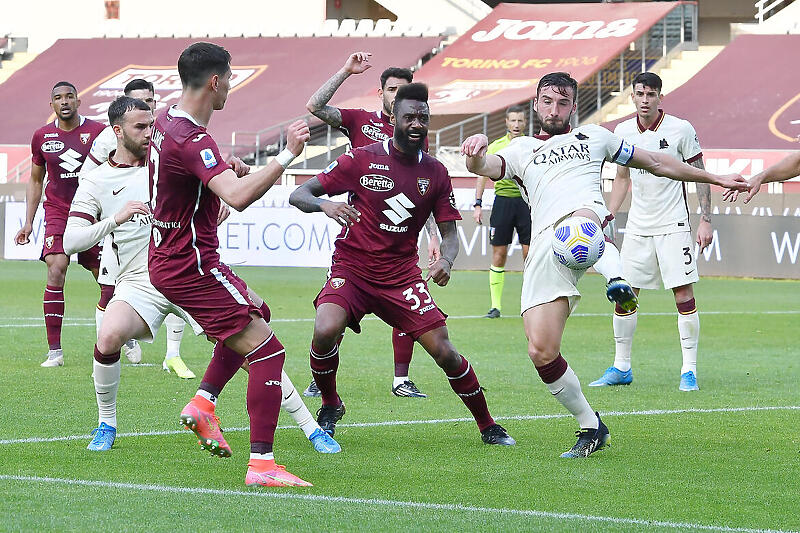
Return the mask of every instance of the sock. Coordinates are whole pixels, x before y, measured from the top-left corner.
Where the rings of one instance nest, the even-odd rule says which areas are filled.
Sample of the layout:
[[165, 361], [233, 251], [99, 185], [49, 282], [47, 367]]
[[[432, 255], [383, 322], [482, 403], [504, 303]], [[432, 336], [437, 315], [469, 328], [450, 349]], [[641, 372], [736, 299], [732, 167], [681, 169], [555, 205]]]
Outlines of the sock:
[[414, 345], [414, 339], [409, 335], [395, 328], [392, 332], [392, 341], [394, 353], [394, 366], [395, 386], [397, 385], [396, 381], [397, 377], [404, 376], [406, 381], [408, 378], [410, 362], [412, 358]]
[[213, 400], [207, 396], [202, 396], [215, 403], [222, 390], [241, 366], [245, 358], [231, 349], [225, 346], [221, 341], [215, 344], [211, 360], [203, 377], [198, 390], [198, 396], [202, 390], [214, 398]]
[[690, 371], [697, 375], [697, 354], [700, 329], [700, 322], [694, 298], [689, 301], [677, 304], [679, 313], [677, 322], [682, 351], [683, 361], [681, 370], [681, 374]]
[[165, 326], [167, 330], [166, 353], [165, 360], [180, 356], [180, 344], [184, 331], [185, 323], [183, 319], [173, 314], [168, 314], [165, 319]]
[[489, 280], [491, 303], [491, 308], [496, 308], [500, 312], [502, 305], [502, 294], [504, 286], [505, 273], [503, 267], [498, 267], [491, 265], [489, 271]]
[[274, 455], [272, 452], [264, 453], [260, 453], [250, 452], [250, 459], [248, 463], [248, 467], [260, 472], [277, 468], [274, 459]]
[[613, 317], [613, 327], [615, 343], [615, 357], [613, 366], [618, 369], [625, 372], [631, 369], [631, 358], [632, 342], [638, 319], [638, 314], [637, 309], [629, 313], [617, 305]]
[[102, 354], [95, 344], [94, 351], [93, 375], [98, 411], [98, 425], [104, 422], [112, 427], [117, 428], [116, 401], [121, 372], [120, 351], [112, 354]]
[[[201, 398], [207, 400], [211, 405], [212, 411], [216, 406], [218, 396], [208, 391], [202, 389], [198, 389], [195, 395], [196, 398]], [[200, 403], [203, 404], [203, 402]]]
[[476, 375], [469, 362], [465, 357], [461, 356], [462, 361], [457, 371], [451, 374], [446, 372], [451, 387], [470, 411], [475, 419], [480, 431], [482, 431], [495, 424], [494, 420], [489, 413], [483, 390], [479, 383]]
[[604, 253], [600, 258], [593, 266], [596, 271], [605, 277], [607, 282], [617, 277], [622, 278], [624, 277], [621, 257], [619, 251], [613, 243], [606, 241]]
[[307, 407], [302, 400], [296, 389], [286, 373], [282, 371], [281, 378], [281, 385], [282, 397], [281, 408], [288, 412], [308, 438], [319, 426]]
[[273, 441], [282, 399], [281, 389], [282, 371], [285, 358], [285, 348], [273, 333], [257, 347], [245, 356], [249, 364], [249, 369], [247, 391], [247, 409], [250, 420], [250, 431], [251, 453], [271, 453]]
[[594, 411], [588, 403], [582, 392], [579, 380], [574, 372], [569, 366], [560, 353], [555, 360], [541, 367], [535, 368], [551, 393], [577, 420], [581, 429], [598, 429], [598, 420]]
[[100, 329], [105, 310], [113, 295], [115, 287], [114, 285], [100, 284], [100, 298], [97, 304], [95, 313], [96, 331], [99, 336]]
[[396, 375], [393, 379], [393, 383], [392, 388], [394, 388], [400, 385], [401, 385], [407, 381], [409, 381], [409, 377], [407, 375], [405, 376], [398, 376]]
[[47, 285], [43, 297], [43, 309], [46, 328], [47, 339], [50, 350], [56, 350], [61, 349], [61, 333], [64, 310], [65, 309], [63, 287], [58, 287]]
[[339, 362], [339, 347], [343, 337], [340, 337], [332, 349], [325, 351], [315, 347], [312, 341], [310, 352], [310, 364], [313, 378], [322, 394], [322, 405], [340, 405], [340, 400], [336, 388], [336, 378]]

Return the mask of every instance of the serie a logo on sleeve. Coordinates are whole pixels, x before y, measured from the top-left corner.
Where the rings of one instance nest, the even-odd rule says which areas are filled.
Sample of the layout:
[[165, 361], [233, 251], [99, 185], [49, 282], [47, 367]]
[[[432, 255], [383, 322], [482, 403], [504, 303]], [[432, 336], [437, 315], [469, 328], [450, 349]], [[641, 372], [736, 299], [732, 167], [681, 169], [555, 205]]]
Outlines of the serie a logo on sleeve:
[[200, 155], [205, 167], [208, 169], [212, 168], [217, 165], [217, 161], [212, 150], [209, 147], [200, 151]]

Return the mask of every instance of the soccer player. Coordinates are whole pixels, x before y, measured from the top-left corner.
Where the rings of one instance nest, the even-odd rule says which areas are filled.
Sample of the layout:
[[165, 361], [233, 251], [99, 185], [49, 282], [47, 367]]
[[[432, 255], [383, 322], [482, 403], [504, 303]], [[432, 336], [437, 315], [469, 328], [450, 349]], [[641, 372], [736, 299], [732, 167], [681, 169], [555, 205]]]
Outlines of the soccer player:
[[[381, 101], [381, 107], [379, 111], [370, 112], [363, 109], [344, 109], [327, 105], [335, 92], [350, 75], [362, 73], [371, 68], [369, 52], [357, 52], [350, 55], [342, 68], [317, 90], [307, 103], [308, 111], [331, 126], [340, 129], [348, 138], [353, 149], [392, 138], [394, 126], [390, 119], [394, 99], [399, 88], [413, 82], [413, 74], [409, 69], [393, 67], [387, 69], [381, 74], [378, 95]], [[409, 368], [413, 353], [414, 339], [405, 332], [393, 328], [392, 339], [394, 355], [394, 377], [391, 391], [397, 397], [422, 398], [426, 397], [409, 378]], [[429, 238], [429, 262], [438, 260], [440, 253], [436, 228], [432, 218], [426, 222]], [[307, 396], [321, 396], [314, 379], [303, 394]], [[423, 148], [427, 151], [427, 137]]]
[[[184, 329], [185, 322], [176, 315], [170, 313], [164, 321], [167, 329], [167, 351], [162, 366], [164, 370], [175, 373], [178, 377], [185, 379], [192, 379], [196, 376], [186, 365], [180, 356], [180, 344]], [[108, 125], [95, 140], [84, 164], [81, 171], [81, 176], [98, 167], [108, 159], [109, 154], [117, 148], [117, 138], [112, 125]], [[103, 243], [98, 280], [102, 287], [111, 286], [110, 291], [113, 295], [113, 287], [119, 267], [112, 250], [110, 237], [106, 237]], [[143, 79], [134, 79], [127, 83], [123, 90], [124, 95], [142, 100], [155, 112], [156, 106], [155, 92], [153, 84]], [[141, 361], [141, 348], [135, 339], [131, 339], [123, 347], [126, 356], [133, 364]], [[98, 334], [104, 310], [99, 305], [96, 311]]]
[[182, 93], [177, 105], [167, 109], [156, 118], [148, 156], [153, 225], [149, 250], [149, 272], [152, 283], [166, 298], [186, 311], [200, 324], [208, 337], [216, 342], [213, 356], [196, 394], [180, 414], [180, 421], [197, 435], [203, 448], [218, 456], [229, 457], [231, 450], [222, 435], [215, 413], [216, 400], [225, 385], [246, 360], [249, 366], [247, 408], [250, 418], [250, 459], [245, 479], [246, 485], [279, 486], [311, 486], [274, 461], [273, 442], [281, 399], [281, 377], [286, 351], [267, 323], [270, 313], [268, 305], [219, 259], [216, 223], [221, 199], [239, 212], [261, 197], [278, 179], [289, 164], [302, 150], [309, 137], [308, 126], [301, 120], [288, 126], [287, 147], [263, 169], [247, 175], [232, 168], [222, 159], [216, 143], [206, 129], [213, 111], [223, 109], [230, 87], [230, 53], [216, 44], [198, 42], [186, 47], [178, 61], [178, 70], [182, 85]]
[[[608, 208], [615, 217], [632, 183], [632, 197], [621, 254], [625, 279], [630, 282], [637, 297], [641, 289], [659, 289], [659, 278], [664, 287], [673, 291], [678, 314], [677, 322], [683, 360], [679, 381], [679, 391], [697, 391], [697, 357], [700, 323], [692, 287], [699, 279], [695, 257], [684, 184], [667, 178], [656, 176], [644, 169], [631, 170], [619, 164], [614, 182]], [[631, 98], [637, 110], [636, 117], [620, 123], [614, 133], [637, 147], [671, 156], [704, 170], [702, 151], [694, 128], [689, 122], [665, 113], [661, 108], [662, 79], [655, 74], [646, 71], [633, 78]], [[616, 306], [613, 318], [615, 357], [613, 365], [598, 379], [588, 386], [630, 385], [633, 379], [631, 363], [632, 341], [637, 324], [638, 308], [628, 311]], [[698, 183], [697, 192], [701, 213], [696, 240], [702, 252], [712, 241], [710, 184]]]
[[[785, 181], [795, 177], [800, 176], [800, 151], [798, 151], [785, 157], [785, 158], [764, 170], [750, 179], [751, 189], [743, 202], [748, 203], [759, 191], [761, 186], [766, 183], [779, 182]], [[739, 191], [733, 190], [728, 190], [723, 195], [723, 199], [735, 201], [738, 197]]]
[[[66, 273], [71, 258], [63, 251], [63, 234], [68, 216], [69, 207], [78, 185], [79, 171], [94, 140], [105, 127], [100, 123], [77, 114], [80, 103], [77, 90], [71, 82], [60, 81], [52, 88], [50, 105], [56, 116], [55, 121], [36, 130], [31, 141], [32, 159], [30, 179], [26, 188], [26, 217], [25, 222], [14, 238], [17, 245], [28, 244], [34, 218], [44, 189], [45, 237], [40, 259], [47, 264], [47, 282], [43, 300], [44, 317], [49, 351], [41, 367], [53, 367], [62, 366], [64, 362], [61, 340], [62, 323], [64, 311], [64, 289]], [[98, 275], [100, 247], [94, 247], [78, 255], [78, 263], [91, 272], [96, 279]], [[110, 293], [106, 290], [101, 292], [100, 306], [104, 307]], [[44, 185], [45, 171], [48, 179]]]
[[[492, 247], [492, 260], [489, 272], [489, 282], [491, 306], [484, 318], [497, 318], [501, 316], [502, 302], [505, 274], [504, 268], [507, 260], [508, 248], [512, 241], [513, 233], [516, 230], [522, 248], [523, 260], [527, 257], [529, 247], [531, 226], [529, 208], [526, 202], [522, 199], [520, 190], [514, 182], [507, 180], [499, 180], [494, 185], [495, 197], [490, 219], [490, 243]], [[526, 127], [525, 109], [519, 105], [513, 105], [506, 110], [505, 122], [507, 130], [507, 134], [488, 145], [487, 153], [493, 154], [505, 147], [515, 138], [524, 134]], [[476, 184], [476, 199], [474, 205], [473, 217], [478, 225], [482, 225], [482, 199], [485, 188], [486, 178], [479, 175]]]
[[[739, 175], [716, 176], [665, 154], [637, 149], [621, 138], [602, 127], [590, 123], [571, 130], [569, 121], [576, 109], [577, 82], [564, 71], [544, 75], [539, 81], [534, 106], [542, 125], [539, 134], [533, 137], [519, 137], [496, 154], [487, 154], [488, 138], [481, 134], [468, 137], [461, 146], [469, 171], [494, 179], [514, 179], [531, 207], [532, 242], [525, 268], [521, 298], [522, 317], [527, 338], [529, 356], [549, 391], [578, 420], [577, 444], [561, 455], [566, 458], [585, 457], [603, 447], [609, 439], [609, 430], [584, 397], [578, 378], [560, 353], [561, 341], [567, 319], [581, 298], [576, 286], [583, 272], [567, 268], [555, 259], [551, 244], [555, 225], [571, 216], [587, 217], [600, 225], [609, 216], [601, 192], [601, 168], [605, 161], [645, 169], [654, 174], [679, 180], [713, 183], [740, 190], [747, 189], [748, 183]], [[606, 270], [615, 270], [611, 274], [620, 277], [623, 270], [619, 253], [612, 243], [605, 243]]]
[[[422, 150], [429, 124], [428, 91], [424, 84], [412, 83], [399, 87], [393, 106], [394, 131], [392, 139], [355, 149], [341, 156], [322, 173], [301, 185], [290, 196], [290, 203], [305, 212], [322, 212], [344, 226], [337, 239], [329, 278], [315, 300], [316, 316], [310, 355], [311, 370], [322, 394], [322, 406], [317, 414], [318, 424], [333, 435], [336, 423], [345, 414], [345, 406], [337, 392], [336, 377], [339, 360], [339, 342], [347, 326], [360, 333], [360, 321], [365, 314], [374, 313], [389, 325], [407, 333], [423, 346], [445, 372], [451, 386], [474, 416], [485, 443], [513, 446], [514, 440], [490, 416], [482, 388], [470, 364], [450, 343], [444, 315], [436, 305], [427, 288], [428, 278], [443, 287], [449, 281], [451, 267], [459, 249], [455, 221], [461, 218], [455, 207], [449, 176], [444, 166]], [[421, 277], [416, 245], [419, 232], [432, 213], [442, 236], [441, 257], [431, 265], [427, 279]], [[332, 196], [348, 192], [348, 204], [318, 198], [325, 194]]]

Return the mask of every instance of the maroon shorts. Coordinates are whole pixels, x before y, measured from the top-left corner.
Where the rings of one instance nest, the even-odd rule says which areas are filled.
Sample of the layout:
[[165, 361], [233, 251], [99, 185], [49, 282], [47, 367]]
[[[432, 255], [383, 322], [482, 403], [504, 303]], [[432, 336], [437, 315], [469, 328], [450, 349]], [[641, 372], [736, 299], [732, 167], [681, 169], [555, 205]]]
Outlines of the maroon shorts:
[[[64, 254], [63, 243], [63, 235], [66, 225], [66, 221], [63, 217], [57, 216], [49, 216], [46, 212], [45, 219], [45, 236], [40, 260], [44, 261], [46, 256], [52, 254]], [[79, 264], [88, 270], [99, 269], [101, 248], [98, 244], [91, 248], [77, 254]]]
[[182, 308], [198, 322], [208, 337], [223, 342], [229, 337], [243, 330], [252, 320], [251, 313], [264, 317], [262, 311], [250, 298], [246, 283], [232, 272], [227, 265], [221, 263], [217, 266], [206, 270], [204, 274], [197, 273], [182, 279], [177, 284], [172, 279], [168, 287], [158, 283], [158, 274], [151, 271], [151, 282], [168, 300]]
[[366, 280], [346, 270], [333, 267], [329, 278], [314, 301], [316, 307], [323, 303], [334, 303], [345, 309], [348, 314], [348, 326], [357, 333], [361, 332], [359, 322], [367, 313], [373, 313], [389, 325], [411, 336], [415, 340], [427, 332], [446, 325], [446, 315], [439, 309], [428, 291], [427, 284], [418, 273], [411, 276], [403, 283], [386, 285]]

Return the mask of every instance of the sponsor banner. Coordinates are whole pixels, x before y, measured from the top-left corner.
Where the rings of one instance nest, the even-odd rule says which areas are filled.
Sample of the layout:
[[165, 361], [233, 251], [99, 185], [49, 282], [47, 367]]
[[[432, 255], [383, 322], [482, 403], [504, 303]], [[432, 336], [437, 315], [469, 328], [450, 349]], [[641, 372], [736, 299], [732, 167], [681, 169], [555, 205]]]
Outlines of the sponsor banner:
[[553, 71], [568, 71], [580, 83], [595, 73], [679, 4], [654, 2], [650, 3], [612, 3], [571, 5], [565, 4], [532, 5], [518, 4], [501, 4], [440, 54], [436, 55], [415, 74], [415, 80], [429, 84], [431, 109], [434, 114], [461, 114], [491, 112], [533, 97], [540, 76]]
[[[14, 172], [20, 164], [30, 160], [31, 154], [31, 150], [29, 145], [0, 145], [0, 184], [8, 183], [16, 180], [16, 175]], [[21, 181], [27, 181], [30, 173], [29, 168], [24, 174], [19, 176]]]
[[16, 245], [14, 239], [17, 233], [23, 226], [26, 215], [26, 202], [5, 202], [4, 229], [4, 259], [39, 260], [43, 246], [45, 230], [44, 217], [44, 211], [40, 206], [35, 216], [32, 227], [32, 231], [29, 237], [29, 243], [25, 245]]

